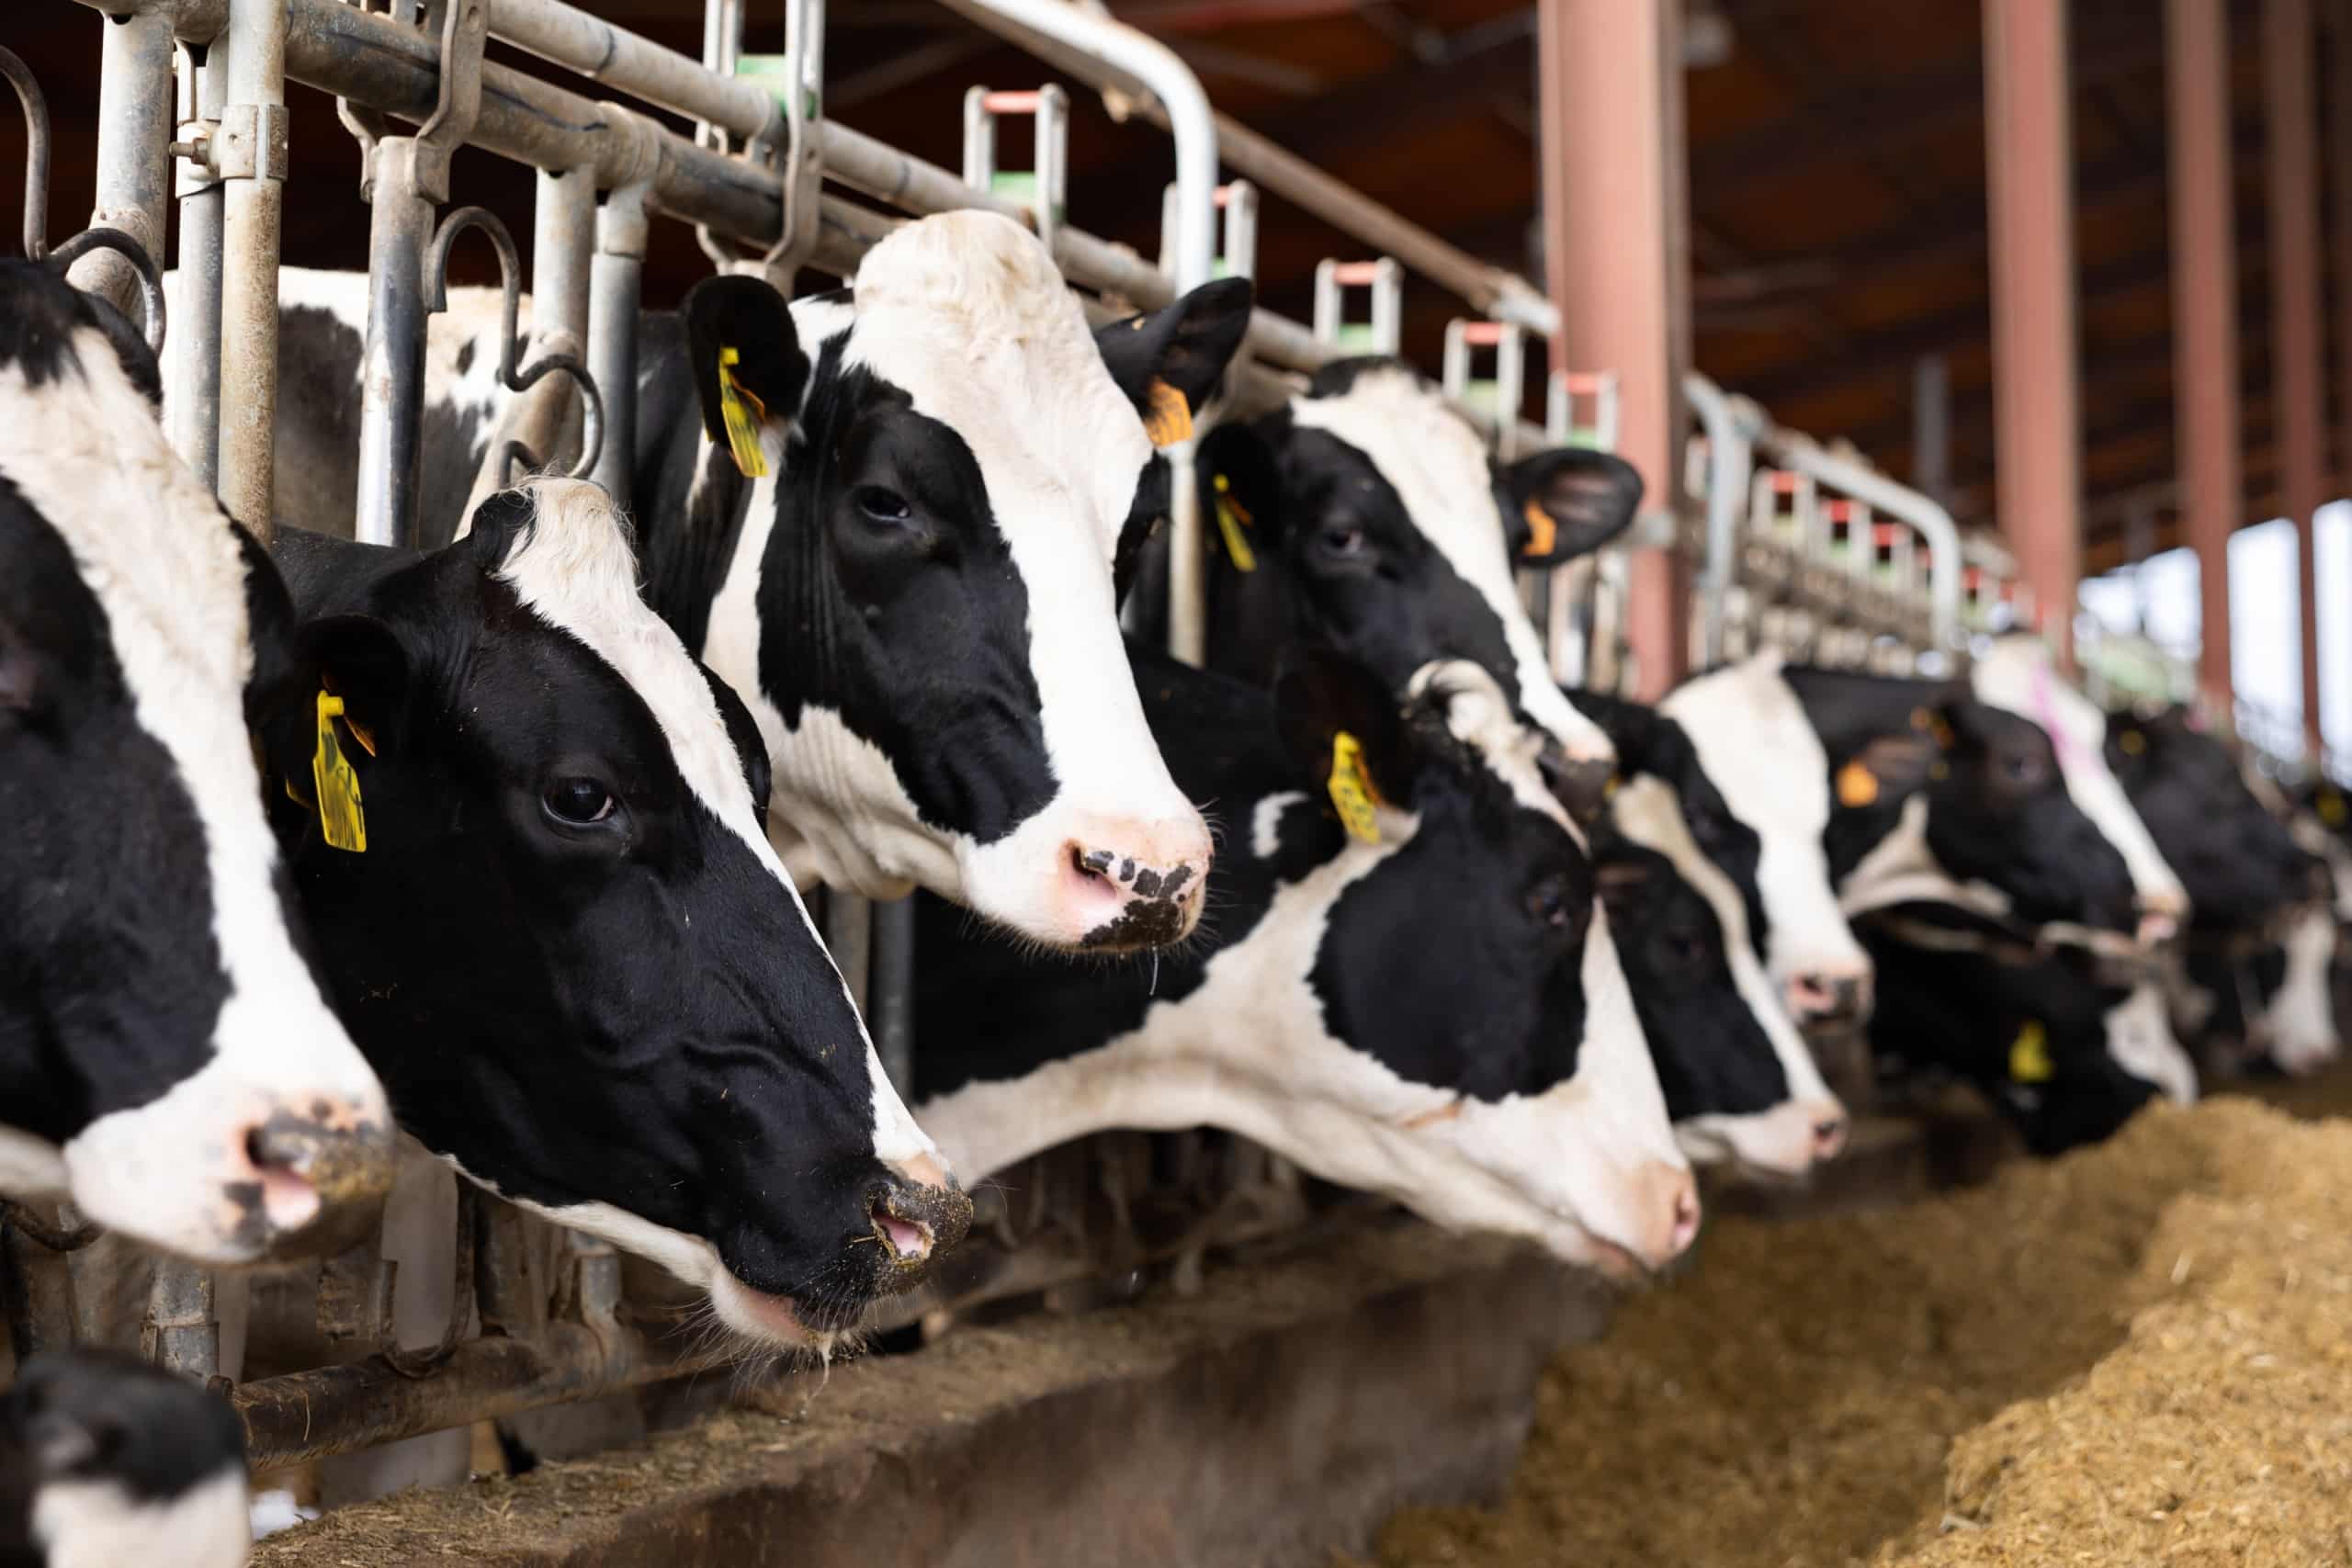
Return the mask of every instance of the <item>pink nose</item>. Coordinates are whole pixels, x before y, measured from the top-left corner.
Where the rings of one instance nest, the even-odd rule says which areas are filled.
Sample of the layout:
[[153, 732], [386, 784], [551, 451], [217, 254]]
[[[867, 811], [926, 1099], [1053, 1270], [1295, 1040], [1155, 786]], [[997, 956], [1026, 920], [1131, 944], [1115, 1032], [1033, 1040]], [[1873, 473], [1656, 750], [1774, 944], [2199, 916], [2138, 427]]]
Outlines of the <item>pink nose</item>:
[[1643, 1267], [1653, 1271], [1662, 1269], [1689, 1247], [1698, 1233], [1702, 1213], [1694, 1176], [1689, 1168], [1652, 1160], [1633, 1175], [1643, 1234], [1631, 1237], [1631, 1252]]
[[1837, 970], [1824, 969], [1794, 974], [1786, 984], [1785, 998], [1791, 1020], [1799, 1024], [1860, 1021], [1869, 1009], [1869, 976], [1867, 970]]
[[1105, 953], [1145, 950], [1180, 942], [1195, 929], [1203, 905], [1213, 850], [1205, 826], [1195, 818], [1137, 824], [1082, 823], [1065, 843], [1057, 899], [1074, 946]]
[[1848, 1133], [1848, 1122], [1842, 1114], [1825, 1115], [1812, 1122], [1813, 1157], [1817, 1161], [1825, 1161], [1835, 1157], [1845, 1147]]

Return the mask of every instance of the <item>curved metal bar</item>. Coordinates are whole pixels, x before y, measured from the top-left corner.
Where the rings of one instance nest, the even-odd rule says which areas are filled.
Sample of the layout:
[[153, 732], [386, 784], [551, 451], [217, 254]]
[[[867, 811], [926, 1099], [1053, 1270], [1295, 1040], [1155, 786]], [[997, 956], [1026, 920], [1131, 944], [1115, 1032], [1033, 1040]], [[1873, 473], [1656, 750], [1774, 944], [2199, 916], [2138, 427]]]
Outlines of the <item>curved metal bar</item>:
[[391, 1330], [389, 1292], [379, 1354], [389, 1368], [403, 1379], [419, 1379], [433, 1373], [448, 1361], [467, 1335], [476, 1303], [475, 1257], [481, 1194], [462, 1179], [458, 1183], [452, 1307], [441, 1338], [435, 1345], [413, 1351], [400, 1346]]
[[103, 1227], [94, 1222], [86, 1222], [71, 1230], [61, 1229], [45, 1222], [30, 1209], [15, 1201], [0, 1198], [0, 1228], [13, 1229], [48, 1251], [62, 1253], [77, 1251], [92, 1244], [103, 1234]]
[[85, 230], [69, 238], [42, 259], [62, 276], [79, 257], [96, 250], [111, 251], [128, 260], [137, 274], [142, 302], [142, 327], [149, 349], [160, 356], [166, 333], [165, 295], [159, 269], [150, 253], [131, 236], [118, 229], [101, 227]]
[[[582, 454], [565, 477], [587, 479], [600, 456], [604, 434], [603, 399], [593, 378], [575, 354], [544, 355], [526, 369], [520, 367], [520, 263], [514, 239], [502, 221], [486, 209], [473, 205], [450, 213], [437, 230], [425, 254], [425, 304], [428, 314], [447, 310], [447, 260], [455, 243], [468, 229], [478, 229], [489, 238], [498, 256], [503, 282], [499, 380], [510, 392], [521, 394], [552, 371], [570, 376], [580, 388], [583, 401]], [[541, 460], [522, 442], [509, 440], [501, 452], [500, 484], [508, 483], [516, 458], [534, 468]]]
[[23, 59], [11, 51], [0, 47], [0, 73], [15, 89], [27, 122], [26, 186], [22, 230], [24, 256], [28, 260], [41, 260], [46, 251], [47, 214], [51, 157], [51, 127], [45, 96]]

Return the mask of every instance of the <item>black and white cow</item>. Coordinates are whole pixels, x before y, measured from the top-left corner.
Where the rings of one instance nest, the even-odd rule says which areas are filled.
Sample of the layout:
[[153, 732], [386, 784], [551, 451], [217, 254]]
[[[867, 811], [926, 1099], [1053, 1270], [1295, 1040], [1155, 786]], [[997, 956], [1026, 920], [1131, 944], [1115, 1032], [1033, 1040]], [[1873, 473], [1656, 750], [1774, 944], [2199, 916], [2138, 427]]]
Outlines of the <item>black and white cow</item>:
[[1295, 640], [1332, 646], [1399, 686], [1430, 660], [1464, 659], [1484, 669], [1511, 698], [1515, 711], [1555, 742], [1544, 764], [1577, 819], [1597, 816], [1611, 770], [1608, 739], [1567, 702], [1549, 672], [1541, 638], [1520, 600], [1514, 567], [1558, 565], [1595, 549], [1630, 525], [1643, 493], [1639, 471], [1614, 455], [1566, 446], [1498, 464], [1478, 431], [1425, 378], [1393, 358], [1351, 358], [1328, 365], [1283, 407], [1248, 424], [1221, 426], [1203, 441], [1197, 464], [1205, 533], [1215, 544], [1208, 572], [1209, 656], [1214, 667], [1255, 682], [1270, 680], [1277, 653]]
[[250, 1545], [246, 1460], [242, 1422], [225, 1400], [182, 1378], [122, 1353], [81, 1350], [34, 1357], [0, 1397], [0, 1568], [118, 1568], [130, 1563], [171, 1563], [175, 1568], [234, 1568], [246, 1561]]
[[[795, 874], [886, 897], [919, 884], [1048, 946], [1120, 951], [1179, 941], [1193, 927], [1210, 849], [1205, 825], [1168, 778], [1141, 718], [1115, 616], [1116, 588], [1168, 506], [1169, 471], [1145, 420], [1173, 395], [1194, 410], [1207, 401], [1248, 325], [1250, 289], [1245, 280], [1212, 282], [1162, 310], [1093, 331], [1036, 238], [998, 215], [958, 211], [905, 224], [866, 254], [850, 289], [790, 304], [758, 279], [726, 276], [697, 287], [681, 313], [643, 318], [634, 498], [649, 599], [710, 666], [741, 694], [771, 750], [775, 785], [769, 829]], [[365, 279], [288, 275], [280, 358], [316, 397], [281, 402], [281, 467], [301, 477], [302, 505], [348, 493], [349, 448], [329, 393], [356, 382]], [[426, 470], [471, 477], [503, 394], [475, 386], [495, 342], [451, 351], [444, 339], [433, 354], [462, 379], [428, 404]], [[724, 428], [729, 403], [746, 437], [740, 465]], [[339, 528], [341, 513], [291, 520]]]
[[[1792, 1012], [1813, 1011], [1818, 970], [1793, 953], [1834, 952], [1845, 919], [1861, 910], [1910, 900], [1949, 903], [2032, 925], [2058, 921], [2132, 932], [2144, 905], [2126, 856], [2075, 800], [2059, 746], [2042, 728], [1974, 694], [1969, 684], [1791, 665], [1770, 653], [1698, 677], [1668, 694], [1660, 710], [1678, 723], [1733, 820], [1755, 833], [1756, 896], [1769, 963], [1790, 987]], [[1701, 842], [1738, 877], [1748, 854], [1744, 835], [1715, 829]], [[2124, 804], [2128, 825], [2145, 837]]]
[[[883, 1074], [863, 1025], [761, 825], [768, 758], [744, 706], [642, 602], [628, 535], [601, 488], [548, 479], [492, 498], [460, 541], [424, 556], [285, 532], [277, 548], [302, 614], [300, 681], [264, 727], [281, 836], [342, 1017], [389, 1087], [401, 1126], [471, 1179], [527, 1209], [609, 1239], [707, 1289], [721, 1323], [764, 1340], [828, 1342], [873, 1297], [908, 1285], [967, 1226], [970, 1208]], [[366, 841], [356, 852], [326, 841], [327, 802], [311, 766], [324, 729], [356, 776]]]
[[[1895, 905], [1865, 914], [1856, 921], [1877, 966], [1880, 997], [1869, 1027], [1881, 1070], [1894, 1077], [1928, 1066], [1972, 1084], [2017, 1125], [2030, 1151], [2045, 1156], [2106, 1138], [2145, 1104], [2161, 1095], [2194, 1099], [2194, 1073], [2182, 1084], [2186, 1063], [2165, 1028], [2160, 997], [2153, 987], [2101, 974], [2101, 961], [2081, 946], [2043, 950], [2007, 942], [1978, 915], [1950, 906]], [[2154, 1051], [2145, 1036], [2152, 1028], [2160, 1039]]]
[[[1609, 734], [1619, 758], [1620, 779], [1592, 842], [1596, 874], [1612, 932], [1682, 1146], [1694, 1161], [1730, 1160], [1769, 1175], [1797, 1175], [1842, 1149], [1849, 1122], [1764, 971], [1749, 931], [1756, 894], [1754, 834], [1730, 819], [1677, 725], [1645, 705], [1577, 691], [1571, 699]], [[1744, 880], [1724, 869], [1699, 835], [1696, 821], [1710, 822], [1715, 844], [1745, 833]]]
[[2338, 944], [2333, 879], [2325, 861], [2311, 852], [2248, 784], [2237, 756], [2188, 711], [2176, 708], [2150, 717], [2121, 716], [2110, 722], [2105, 759], [2188, 893], [2191, 912], [2187, 965], [2190, 980], [2206, 993], [2207, 1011], [2199, 1030], [2222, 1055], [2259, 1054], [2292, 1075], [2312, 1072], [2342, 1054], [2332, 982]]
[[71, 1197], [86, 1219], [198, 1261], [237, 1264], [311, 1237], [323, 1246], [389, 1185], [393, 1134], [382, 1090], [328, 1007], [301, 949], [245, 732], [247, 685], [282, 658], [288, 613], [275, 571], [168, 450], [157, 422], [158, 369], [145, 344], [120, 317], [37, 265], [0, 262], [0, 811], [10, 826], [0, 833], [0, 1193]]
[[1036, 956], [934, 902], [922, 922], [916, 1100], [924, 1122], [962, 1168], [986, 1173], [1091, 1131], [1217, 1126], [1244, 1134], [1327, 1179], [1390, 1195], [1439, 1224], [1532, 1236], [1562, 1257], [1625, 1271], [1660, 1268], [1691, 1240], [1699, 1213], [1605, 919], [1597, 917], [1591, 865], [1532, 761], [1541, 739], [1521, 728], [1486, 671], [1461, 660], [1430, 667], [1400, 703], [1385, 678], [1319, 650], [1287, 669], [1273, 694], [1137, 653], [1145, 708], [1182, 784], [1221, 812], [1225, 830], [1201, 937], [1150, 966]]

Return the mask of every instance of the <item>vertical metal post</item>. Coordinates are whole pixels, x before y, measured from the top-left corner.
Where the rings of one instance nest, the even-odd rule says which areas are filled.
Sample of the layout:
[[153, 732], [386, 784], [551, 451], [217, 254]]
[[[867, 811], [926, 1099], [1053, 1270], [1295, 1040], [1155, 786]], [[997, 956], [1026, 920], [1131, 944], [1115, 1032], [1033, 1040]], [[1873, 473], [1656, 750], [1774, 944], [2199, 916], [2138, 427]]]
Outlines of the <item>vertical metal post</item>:
[[[222, 263], [223, 184], [209, 164], [186, 158], [176, 163], [180, 220], [178, 263], [180, 288], [167, 339], [173, 446], [209, 489], [217, 486], [219, 470]], [[216, 135], [225, 99], [225, 51], [217, 45], [190, 47], [182, 56], [179, 73], [184, 84], [179, 141], [194, 144]]]
[[1950, 504], [1950, 385], [1948, 361], [1943, 355], [1922, 355], [1914, 363], [1912, 486], [1940, 504]]
[[823, 920], [825, 942], [861, 1013], [866, 1010], [870, 990], [873, 919], [875, 906], [871, 899], [835, 886], [827, 890]]
[[416, 175], [418, 142], [414, 137], [387, 136], [378, 141], [371, 154], [368, 307], [363, 348], [356, 536], [362, 543], [406, 547], [414, 542], [420, 480], [422, 403], [426, 323], [424, 273], [424, 254], [434, 233], [434, 205], [420, 190]]
[[[91, 226], [115, 228], [131, 236], [163, 266], [173, 117], [173, 66], [175, 45], [169, 17], [151, 13], [103, 19], [96, 193]], [[138, 298], [137, 272], [126, 258], [101, 250], [74, 264], [68, 276], [76, 287], [102, 296], [129, 314]]]
[[2227, 0], [2168, 0], [2166, 28], [2176, 431], [2182, 529], [2199, 563], [2201, 619], [2199, 693], [2220, 713], [2233, 711], [2233, 678], [2228, 545], [2242, 518], [2240, 384], [2230, 96], [2230, 43]]
[[560, 332], [570, 335], [577, 348], [584, 354], [589, 333], [592, 254], [594, 248], [596, 199], [594, 170], [553, 171], [543, 169], [537, 172], [531, 287], [532, 301], [531, 332], [542, 339]]
[[911, 997], [914, 968], [914, 895], [875, 906], [874, 917], [869, 1026], [887, 1076], [907, 1101], [912, 1102], [913, 1013]]
[[[1575, 363], [1612, 367], [1621, 376], [1620, 451], [1644, 475], [1647, 510], [1674, 512], [1681, 481], [1682, 369], [1689, 360], [1687, 228], [1679, 3], [1674, 0], [1541, 0], [1538, 36], [1547, 283], [1562, 325], [1552, 344], [1554, 368]], [[1671, 549], [1640, 551], [1632, 560], [1626, 621], [1635, 661], [1634, 694], [1655, 701], [1688, 664], [1690, 593], [1679, 553]], [[1611, 237], [1606, 245], [1585, 243], [1601, 231]]]
[[225, 35], [226, 83], [218, 164], [226, 185], [223, 225], [219, 496], [229, 513], [266, 542], [274, 533], [272, 501], [274, 425], [277, 389], [277, 280], [288, 132], [283, 78], [288, 10], [282, 0], [230, 0]]
[[2272, 276], [2273, 400], [2279, 434], [2281, 488], [2284, 508], [2298, 528], [2303, 720], [2308, 748], [2318, 751], [2321, 703], [2315, 567], [2315, 513], [2322, 501], [2324, 397], [2320, 370], [2320, 308], [2317, 228], [2317, 141], [2311, 0], [2265, 0], [2262, 43], [2269, 145], [2267, 179]]
[[1997, 512], [2064, 660], [2071, 658], [2071, 617], [2080, 570], [2080, 436], [2072, 206], [2066, 7], [2040, 0], [1985, 0], [1984, 9]]
[[[2352, 0], [2330, 0], [2329, 100], [2332, 106], [2330, 160], [2334, 179], [2332, 250], [2335, 267], [2335, 315], [2337, 366], [2336, 408], [2338, 422], [2334, 474], [2338, 490], [2352, 486]], [[2352, 614], [2340, 604], [2337, 614]]]
[[596, 252], [592, 263], [588, 352], [590, 370], [603, 398], [605, 420], [603, 442], [592, 478], [605, 488], [624, 513], [631, 506], [637, 423], [638, 341], [642, 271], [649, 238], [645, 203], [656, 154], [650, 126], [616, 106], [605, 106], [616, 124], [628, 125], [637, 149], [634, 176], [612, 188], [596, 212]]
[[159, 1257], [154, 1265], [142, 1348], [151, 1361], [164, 1369], [205, 1382], [220, 1372], [220, 1331], [215, 1306], [214, 1282], [209, 1269], [180, 1259]]

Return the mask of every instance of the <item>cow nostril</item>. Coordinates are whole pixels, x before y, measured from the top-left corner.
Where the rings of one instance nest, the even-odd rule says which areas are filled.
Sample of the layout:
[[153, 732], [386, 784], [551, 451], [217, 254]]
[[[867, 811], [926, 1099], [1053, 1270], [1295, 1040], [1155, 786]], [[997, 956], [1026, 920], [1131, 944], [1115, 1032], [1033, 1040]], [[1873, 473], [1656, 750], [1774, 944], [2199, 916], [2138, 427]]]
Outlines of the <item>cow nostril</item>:
[[1844, 1119], [1833, 1117], [1815, 1122], [1812, 1128], [1818, 1157], [1825, 1158], [1832, 1157], [1842, 1148], [1847, 1128]]
[[890, 1212], [887, 1199], [878, 1197], [872, 1201], [870, 1212], [874, 1233], [896, 1259], [902, 1262], [920, 1261], [928, 1258], [933, 1248], [933, 1237], [930, 1227], [919, 1221], [906, 1219]]
[[1701, 1212], [1699, 1201], [1694, 1188], [1685, 1185], [1676, 1193], [1673, 1214], [1673, 1226], [1669, 1247], [1671, 1253], [1678, 1254], [1686, 1249], [1695, 1237], [1700, 1223]]
[[322, 1206], [321, 1194], [306, 1170], [314, 1151], [309, 1140], [290, 1137], [266, 1124], [248, 1130], [243, 1148], [259, 1181], [263, 1212], [273, 1230], [283, 1233], [300, 1229], [317, 1217]]

